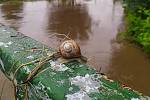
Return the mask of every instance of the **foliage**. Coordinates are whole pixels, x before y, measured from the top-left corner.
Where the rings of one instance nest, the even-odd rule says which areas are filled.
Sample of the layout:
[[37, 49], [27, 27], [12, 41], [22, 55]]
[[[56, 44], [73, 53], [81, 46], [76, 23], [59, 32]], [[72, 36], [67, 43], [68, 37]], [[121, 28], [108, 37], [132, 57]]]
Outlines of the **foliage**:
[[126, 14], [127, 24], [127, 31], [125, 33], [126, 35], [124, 36], [130, 37], [131, 41], [133, 41], [139, 45], [150, 55], [150, 8], [149, 3], [150, 5], [150, 0], [126, 0], [124, 1], [125, 5]]

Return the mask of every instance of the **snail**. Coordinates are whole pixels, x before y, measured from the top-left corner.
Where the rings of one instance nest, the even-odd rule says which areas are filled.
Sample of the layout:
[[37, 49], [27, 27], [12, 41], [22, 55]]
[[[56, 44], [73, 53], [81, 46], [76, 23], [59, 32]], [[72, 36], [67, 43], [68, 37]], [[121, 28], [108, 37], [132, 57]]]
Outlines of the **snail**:
[[73, 40], [67, 40], [65, 41], [60, 45], [59, 50], [63, 58], [69, 59], [72, 58], [76, 58], [81, 57], [81, 51], [79, 45]]
[[82, 56], [81, 53], [81, 51], [79, 45], [73, 40], [67, 40], [65, 41], [60, 45], [59, 50], [60, 53], [63, 58], [68, 59], [77, 58], [81, 58], [82, 61], [86, 62], [87, 60], [87, 58]]
[[[83, 62], [87, 62], [87, 58], [81, 55], [81, 51], [79, 45], [73, 40], [67, 40], [65, 41], [60, 45], [59, 49], [60, 50], [56, 52], [51, 54], [48, 53], [48, 57], [44, 58], [39, 60], [39, 59], [35, 61], [39, 61], [40, 62], [39, 65], [34, 68], [30, 73], [27, 78], [23, 83], [24, 84], [30, 81], [31, 80], [40, 73], [39, 71], [43, 65], [49, 61], [49, 60], [53, 59], [57, 59], [62, 57], [66, 59], [67, 59], [67, 61], [73, 60], [73, 58], [78, 58], [75, 60], [79, 60], [77, 61], [81, 60]], [[16, 70], [14, 74], [14, 76], [15, 76], [17, 72], [22, 66], [20, 66], [19, 69]], [[27, 64], [33, 63], [33, 61], [28, 63]], [[65, 63], [64, 60], [63, 63]], [[79, 58], [81, 59], [78, 59]]]

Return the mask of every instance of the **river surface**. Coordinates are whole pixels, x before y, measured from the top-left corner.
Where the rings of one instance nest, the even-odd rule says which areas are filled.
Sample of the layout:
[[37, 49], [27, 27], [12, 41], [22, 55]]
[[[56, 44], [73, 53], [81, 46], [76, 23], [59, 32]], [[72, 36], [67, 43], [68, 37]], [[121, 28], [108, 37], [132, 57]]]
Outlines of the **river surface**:
[[128, 43], [122, 44], [117, 43], [116, 40], [117, 35], [124, 27], [124, 14], [122, 5], [119, 0], [46, 0], [35, 0], [29, 1], [22, 2], [24, 1], [16, 2], [4, 3], [0, 5], [0, 23], [7, 25], [14, 28], [20, 32], [37, 40], [49, 46], [49, 47], [58, 48], [59, 44], [60, 44], [64, 37], [56, 36], [52, 35], [56, 33], [61, 34], [65, 34], [75, 40], [80, 44], [82, 51], [83, 56], [89, 57], [88, 64], [93, 66], [96, 70], [106, 74], [110, 78], [121, 82], [134, 89], [147, 95], [150, 95], [150, 80], [149, 76], [150, 70], [150, 61], [146, 55], [140, 49], [133, 45]]

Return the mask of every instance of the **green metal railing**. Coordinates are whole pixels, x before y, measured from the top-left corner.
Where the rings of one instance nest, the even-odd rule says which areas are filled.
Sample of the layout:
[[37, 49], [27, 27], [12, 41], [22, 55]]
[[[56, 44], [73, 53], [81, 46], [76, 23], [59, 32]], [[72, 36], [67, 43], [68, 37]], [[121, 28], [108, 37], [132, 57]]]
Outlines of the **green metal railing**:
[[[107, 79], [104, 75], [97, 74], [95, 70], [77, 60], [69, 60], [66, 62], [61, 62], [57, 59], [53, 58], [48, 58], [55, 53], [55, 50], [44, 45], [18, 32], [11, 28], [1, 25], [0, 28], [0, 68], [7, 78], [13, 82], [15, 91], [15, 98], [21, 100], [25, 99], [34, 100], [133, 100], [137, 100], [143, 97], [138, 93], [134, 91], [127, 87], [122, 86], [118, 82]], [[41, 68], [36, 71], [33, 75], [33, 71], [38, 67]]]

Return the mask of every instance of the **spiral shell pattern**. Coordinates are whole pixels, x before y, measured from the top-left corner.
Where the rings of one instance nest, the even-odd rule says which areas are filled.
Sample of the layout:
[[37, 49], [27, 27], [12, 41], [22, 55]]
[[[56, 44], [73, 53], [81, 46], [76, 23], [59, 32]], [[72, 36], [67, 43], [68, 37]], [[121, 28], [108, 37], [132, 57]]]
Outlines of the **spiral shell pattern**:
[[67, 40], [65, 41], [60, 45], [59, 50], [63, 58], [76, 58], [81, 56], [81, 53], [79, 45], [73, 40]]

